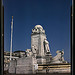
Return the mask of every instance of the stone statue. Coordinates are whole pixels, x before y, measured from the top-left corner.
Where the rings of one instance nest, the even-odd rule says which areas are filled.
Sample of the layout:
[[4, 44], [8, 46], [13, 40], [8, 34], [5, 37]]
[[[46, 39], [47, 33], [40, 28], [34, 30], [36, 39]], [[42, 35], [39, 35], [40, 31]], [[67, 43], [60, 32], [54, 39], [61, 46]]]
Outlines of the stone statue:
[[49, 43], [46, 38], [44, 41], [45, 44], [45, 48], [46, 52], [50, 52], [49, 45]]
[[34, 57], [36, 57], [36, 50], [37, 50], [36, 46], [32, 46], [32, 52]]
[[64, 56], [63, 58], [64, 52], [65, 51], [58, 51], [60, 50], [56, 51], [57, 55], [56, 56], [52, 58], [52, 61], [55, 63], [60, 63], [64, 62]]
[[40, 25], [36, 25], [34, 29], [32, 29], [32, 34], [35, 33], [45, 33], [45, 30], [42, 29], [44, 28]]
[[32, 52], [31, 49], [27, 49], [26, 52], [27, 57], [32, 56]]

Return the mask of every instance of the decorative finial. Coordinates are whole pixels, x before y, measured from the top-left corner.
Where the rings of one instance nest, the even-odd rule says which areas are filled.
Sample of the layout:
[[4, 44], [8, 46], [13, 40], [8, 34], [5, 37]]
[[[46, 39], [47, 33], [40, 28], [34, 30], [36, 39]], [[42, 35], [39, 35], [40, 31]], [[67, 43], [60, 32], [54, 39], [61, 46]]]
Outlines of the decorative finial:
[[13, 20], [13, 15], [12, 18]]

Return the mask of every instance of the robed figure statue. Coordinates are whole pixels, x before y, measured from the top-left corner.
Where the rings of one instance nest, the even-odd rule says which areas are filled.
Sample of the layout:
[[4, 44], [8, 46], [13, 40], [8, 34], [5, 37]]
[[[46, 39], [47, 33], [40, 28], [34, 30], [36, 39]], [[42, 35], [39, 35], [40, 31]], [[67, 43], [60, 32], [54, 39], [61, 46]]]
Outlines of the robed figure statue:
[[49, 43], [46, 38], [44, 41], [44, 44], [46, 52], [50, 52]]

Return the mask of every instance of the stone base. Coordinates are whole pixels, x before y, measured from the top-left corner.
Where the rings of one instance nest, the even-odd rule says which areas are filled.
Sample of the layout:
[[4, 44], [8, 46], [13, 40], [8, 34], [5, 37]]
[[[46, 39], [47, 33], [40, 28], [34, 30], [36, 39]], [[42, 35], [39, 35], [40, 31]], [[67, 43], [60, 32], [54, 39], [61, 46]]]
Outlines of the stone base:
[[67, 61], [61, 61], [57, 60], [53, 60], [52, 59], [51, 64], [53, 63], [54, 65], [54, 63], [58, 64], [59, 62], [59, 64], [63, 63], [67, 63]]
[[11, 60], [10, 64], [9, 65], [8, 72], [11, 73], [16, 73], [16, 62], [17, 64], [16, 60]]
[[38, 58], [37, 60], [37, 64], [46, 64], [46, 59], [42, 58]]
[[56, 64], [51, 64], [39, 65], [38, 68], [38, 73], [46, 73], [47, 68], [48, 66], [49, 72], [47, 73], [71, 73], [71, 65], [66, 63], [57, 63], [59, 64], [54, 63]]
[[16, 69], [16, 74], [30, 74], [31, 73], [32, 75], [33, 71], [31, 66], [17, 66]]
[[52, 55], [50, 54], [46, 54], [45, 59], [46, 57], [46, 64], [50, 64], [52, 59]]
[[51, 69], [50, 68], [49, 73], [71, 73], [71, 69], [69, 68], [63, 68], [65, 69], [61, 68], [57, 68], [59, 69]]
[[9, 71], [9, 73], [22, 74], [31, 74], [31, 73], [35, 74], [36, 72], [34, 66], [34, 64], [37, 64], [37, 62], [36, 58], [30, 57], [23, 57], [25, 58], [20, 58], [16, 60], [10, 62]]

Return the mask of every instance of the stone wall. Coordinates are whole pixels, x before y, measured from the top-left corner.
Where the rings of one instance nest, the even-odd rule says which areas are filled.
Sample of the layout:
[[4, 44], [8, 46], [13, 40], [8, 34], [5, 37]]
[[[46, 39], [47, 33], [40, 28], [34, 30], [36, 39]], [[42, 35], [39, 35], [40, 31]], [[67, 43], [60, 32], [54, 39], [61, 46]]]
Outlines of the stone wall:
[[9, 71], [9, 73], [24, 74], [28, 74], [35, 73], [36, 72], [34, 68], [34, 64], [37, 64], [36, 58], [30, 57], [22, 57], [24, 58], [20, 58], [16, 60], [10, 62]]
[[16, 73], [16, 62], [17, 64], [16, 60], [12, 60], [9, 65], [8, 71], [10, 72], [8, 73]]

